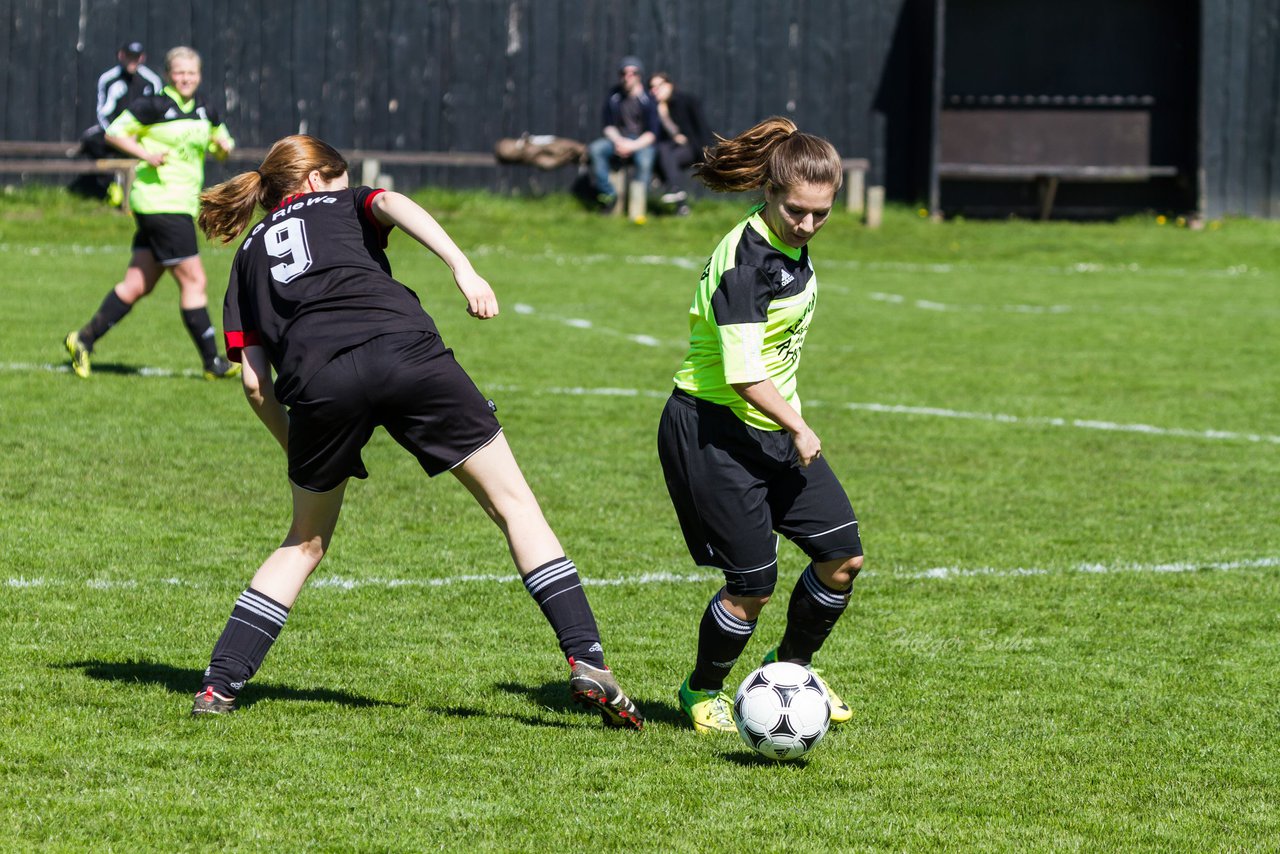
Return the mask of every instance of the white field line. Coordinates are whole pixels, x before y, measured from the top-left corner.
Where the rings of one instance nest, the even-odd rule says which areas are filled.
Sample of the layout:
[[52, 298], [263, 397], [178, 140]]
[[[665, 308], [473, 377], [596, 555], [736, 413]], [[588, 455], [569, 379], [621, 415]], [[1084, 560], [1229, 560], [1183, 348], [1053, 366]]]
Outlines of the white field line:
[[[1212, 429], [1198, 430], [1183, 428], [1167, 428], [1144, 424], [1129, 424], [1097, 420], [1034, 416], [1019, 416], [997, 413], [972, 412], [933, 407], [920, 407], [863, 402], [849, 402], [834, 404], [855, 411], [982, 421], [995, 423], [1061, 427], [1117, 432], [1137, 433], [1146, 435], [1209, 440], [1233, 440], [1259, 443], [1280, 444], [1280, 435], [1236, 432]], [[822, 406], [829, 405], [821, 401], [809, 401], [806, 405]]]
[[[1027, 265], [1004, 262], [979, 263], [969, 262], [927, 263], [883, 261], [876, 262], [825, 258], [820, 261], [820, 268], [835, 268], [859, 271], [946, 275], [957, 272], [1004, 272], [1020, 275], [1064, 275], [1133, 274], [1160, 277], [1214, 277], [1231, 278], [1263, 275], [1273, 271], [1243, 264], [1219, 268], [1149, 267], [1134, 263], [1109, 264], [1086, 261], [1073, 262], [1063, 265]], [[600, 253], [569, 255], [549, 251], [542, 253], [518, 253], [498, 246], [481, 245], [467, 251], [474, 256], [500, 256], [515, 260], [542, 260], [564, 266], [596, 264], [626, 264], [675, 267], [683, 270], [700, 271], [706, 263], [706, 255], [701, 257]]]
[[[957, 272], [1007, 273], [1013, 275], [1064, 275], [1069, 276], [1111, 274], [1138, 275], [1154, 277], [1213, 278], [1231, 278], [1267, 275], [1274, 271], [1244, 264], [1216, 268], [1144, 266], [1136, 263], [1105, 263], [1082, 261], [1059, 265], [1027, 265], [1004, 262], [979, 263], [969, 262], [929, 263], [882, 261], [872, 262], [849, 259], [823, 259], [820, 267], [855, 271], [947, 275]], [[466, 250], [474, 258], [498, 256], [514, 260], [545, 261], [561, 266], [605, 264], [613, 265], [666, 266], [688, 271], [700, 271], [706, 263], [706, 257], [598, 253], [571, 255], [549, 251], [541, 253], [523, 253], [508, 250], [504, 247], [481, 244]], [[36, 256], [116, 254], [128, 255], [123, 244], [49, 244], [0, 242], [0, 252]], [[204, 249], [212, 254], [234, 252], [233, 248], [210, 246]]]
[[[1001, 424], [1062, 427], [1110, 432], [1134, 433], [1153, 436], [1215, 441], [1241, 441], [1280, 445], [1280, 435], [1249, 433], [1211, 429], [1200, 430], [1060, 417], [1025, 416], [868, 402], [829, 402], [815, 399], [806, 401], [806, 406], [819, 407], [834, 406], [854, 411], [884, 414], [982, 421]], [[532, 389], [516, 385], [485, 384], [490, 390], [527, 394], [665, 399], [670, 393], [666, 390], [605, 387], [551, 387]], [[0, 371], [68, 373], [69, 366], [46, 363], [0, 363]], [[142, 367], [135, 370], [136, 375], [147, 377], [194, 377], [200, 375], [191, 370], [175, 371], [158, 368]]]
[[527, 316], [535, 315], [539, 318], [562, 324], [571, 328], [594, 331], [608, 336], [619, 337], [644, 346], [653, 347], [665, 346], [682, 348], [687, 346], [687, 341], [665, 341], [646, 334], [631, 333], [617, 330], [599, 325], [589, 319], [558, 316], [540, 312], [530, 305], [518, 302], [512, 307], [516, 314]]
[[1072, 306], [1059, 304], [1046, 306], [1011, 304], [995, 306], [980, 304], [952, 304], [920, 299], [909, 299], [903, 295], [880, 292], [871, 292], [866, 295], [870, 300], [899, 305], [908, 305], [921, 310], [939, 312], [957, 312], [980, 313], [989, 311], [1022, 314], [1061, 314], [1073, 312]]
[[[1234, 572], [1280, 568], [1280, 556], [1254, 559], [1153, 564], [1122, 563], [1114, 564], [1084, 563], [1065, 568], [1031, 567], [937, 567], [921, 570], [899, 567], [880, 570], [870, 568], [862, 572], [864, 576], [902, 580], [943, 581], [977, 577], [990, 578], [1059, 577], [1083, 575], [1175, 574], [1195, 572]], [[519, 585], [519, 579], [513, 574], [469, 574], [428, 579], [356, 578], [332, 575], [313, 578], [307, 587], [348, 592], [361, 589], [436, 588], [469, 585]], [[142, 588], [160, 585], [186, 589], [216, 589], [229, 584], [171, 578], [146, 581], [98, 579], [76, 582], [70, 580], [20, 576], [7, 579], [4, 586], [15, 589], [83, 586], [87, 589], [105, 591]], [[582, 583], [586, 586], [597, 587], [702, 584], [721, 580], [721, 574], [713, 570], [690, 573], [655, 572], [620, 578], [598, 579], [584, 576]]]

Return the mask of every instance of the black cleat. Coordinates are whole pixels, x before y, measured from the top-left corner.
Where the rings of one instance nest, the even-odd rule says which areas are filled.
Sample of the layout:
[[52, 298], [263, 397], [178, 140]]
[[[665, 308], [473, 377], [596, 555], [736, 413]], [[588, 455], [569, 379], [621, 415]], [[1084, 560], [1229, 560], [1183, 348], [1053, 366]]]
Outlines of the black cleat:
[[232, 713], [236, 709], [234, 697], [229, 697], [218, 694], [211, 686], [207, 686], [196, 695], [191, 713], [193, 717], [199, 717], [203, 715], [220, 715]]
[[643, 728], [644, 718], [634, 703], [623, 693], [612, 672], [606, 668], [598, 668], [584, 662], [571, 661], [570, 691], [574, 701], [585, 709], [599, 711], [606, 727], [631, 729], [638, 731]]

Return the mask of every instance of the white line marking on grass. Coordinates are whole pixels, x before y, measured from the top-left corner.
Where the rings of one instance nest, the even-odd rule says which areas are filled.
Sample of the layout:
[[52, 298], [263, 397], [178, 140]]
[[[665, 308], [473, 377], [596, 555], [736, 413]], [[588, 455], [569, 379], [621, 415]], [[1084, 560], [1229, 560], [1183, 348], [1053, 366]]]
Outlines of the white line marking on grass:
[[[540, 312], [531, 305], [524, 303], [515, 303], [514, 310], [517, 314], [529, 316], [535, 314], [544, 319], [577, 329], [590, 330], [622, 338], [647, 347], [654, 347], [663, 346], [664, 342], [652, 336], [620, 331], [597, 325], [591, 320], [580, 318], [564, 317]], [[685, 346], [687, 342], [673, 342], [667, 342], [671, 346]]]
[[992, 306], [980, 304], [949, 304], [920, 299], [910, 300], [903, 295], [878, 292], [870, 292], [867, 297], [875, 301], [903, 305], [909, 303], [918, 309], [939, 312], [963, 312], [976, 313], [994, 311], [1022, 314], [1061, 314], [1073, 311], [1072, 307], [1067, 305], [1051, 305], [1045, 306], [1012, 304], [1008, 305]]
[[[993, 567], [936, 567], [924, 570], [912, 570], [901, 567], [865, 570], [863, 575], [912, 580], [947, 580], [978, 577], [1002, 578], [1085, 575], [1171, 574], [1204, 571], [1227, 572], [1280, 568], [1280, 556], [1253, 559], [1155, 564], [1122, 563], [1114, 564], [1084, 563], [1066, 568], [1028, 567], [997, 568]], [[362, 589], [435, 588], [475, 584], [517, 585], [521, 579], [514, 572], [507, 574], [468, 574], [425, 579], [322, 577], [312, 579], [307, 587], [343, 591]], [[721, 573], [711, 571], [686, 573], [654, 572], [619, 578], [582, 578], [584, 586], [603, 587], [639, 586], [714, 582], [722, 579]], [[91, 579], [82, 583], [88, 589], [102, 591], [137, 589], [147, 583], [134, 580]], [[5, 586], [12, 588], [29, 588], [77, 585], [69, 580], [18, 577], [6, 579]], [[170, 578], [153, 581], [166, 586], [194, 589], [209, 589], [232, 585]]]
[[[1139, 573], [1159, 574], [1204, 571], [1231, 571], [1280, 567], [1280, 558], [1270, 557], [1246, 560], [1211, 562], [1183, 562], [1164, 564], [1122, 564], [1112, 565], [1093, 563], [1080, 564], [1065, 570], [1065, 574], [1086, 574], [1109, 575]], [[899, 572], [892, 573], [901, 578], [940, 580], [968, 577], [997, 577], [1040, 576], [1064, 574], [1062, 570], [1029, 567], [1007, 568], [982, 567], [978, 568], [936, 567], [918, 572]]]
[[[852, 411], [982, 421], [994, 423], [1039, 426], [1068, 427], [1109, 432], [1125, 432], [1156, 436], [1218, 441], [1242, 441], [1280, 445], [1280, 435], [1249, 433], [1211, 429], [1168, 428], [1145, 424], [1129, 424], [1098, 420], [976, 412], [934, 407], [924, 407], [868, 402], [833, 403], [816, 399], [806, 402], [811, 407], [838, 406]], [[487, 388], [505, 392], [580, 396], [667, 398], [669, 392], [664, 390], [600, 387], [551, 387], [531, 389], [517, 385], [487, 384]], [[16, 372], [44, 371], [66, 373], [70, 369], [65, 365], [22, 363], [0, 364], [0, 370]], [[191, 370], [177, 371], [143, 366], [129, 372], [146, 377], [195, 377], [197, 373]]]
[[[891, 414], [911, 415], [1039, 426], [1069, 427], [1112, 432], [1129, 432], [1149, 435], [1212, 440], [1238, 440], [1259, 443], [1280, 444], [1280, 436], [1276, 435], [1215, 430], [1195, 430], [1183, 428], [1166, 428], [1143, 424], [1127, 424], [1105, 421], [1034, 416], [1019, 416], [997, 413], [972, 412], [932, 407], [920, 407], [874, 403], [850, 402], [836, 405], [852, 410]], [[821, 401], [811, 401], [811, 405], [828, 405]]]
[[[102, 373], [110, 373], [126, 375], [133, 375], [151, 378], [199, 377], [203, 374], [190, 369], [176, 370], [148, 366], [132, 367], [113, 365], [108, 369], [103, 369]], [[66, 364], [36, 363], [7, 363], [0, 366], [0, 370], [11, 372], [39, 372], [70, 373], [70, 367]]]

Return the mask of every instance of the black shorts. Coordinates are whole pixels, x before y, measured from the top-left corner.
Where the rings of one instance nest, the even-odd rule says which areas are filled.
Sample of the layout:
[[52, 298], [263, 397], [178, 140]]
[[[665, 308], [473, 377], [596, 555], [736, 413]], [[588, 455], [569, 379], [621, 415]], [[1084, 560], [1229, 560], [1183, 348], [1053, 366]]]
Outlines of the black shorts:
[[347, 477], [367, 478], [360, 454], [376, 427], [382, 425], [398, 443], [414, 454], [430, 477], [453, 468], [493, 441], [501, 431], [492, 403], [483, 396], [437, 335], [417, 331], [382, 335], [339, 354], [311, 378], [289, 409], [289, 478], [297, 487], [321, 493], [339, 486]]
[[187, 214], [162, 213], [154, 214], [135, 213], [136, 229], [132, 244], [133, 250], [148, 249], [161, 265], [167, 267], [174, 266], [184, 260], [198, 255], [197, 235], [193, 218]]
[[689, 552], [698, 565], [722, 569], [729, 594], [755, 597], [771, 593], [777, 580], [777, 532], [791, 540], [814, 562], [862, 555], [858, 523], [846, 493], [824, 457], [819, 457], [807, 468], [800, 466], [792, 440], [788, 432], [759, 430], [746, 424], [727, 407], [704, 401], [676, 389], [665, 406], [659, 426], [658, 449], [665, 479]]

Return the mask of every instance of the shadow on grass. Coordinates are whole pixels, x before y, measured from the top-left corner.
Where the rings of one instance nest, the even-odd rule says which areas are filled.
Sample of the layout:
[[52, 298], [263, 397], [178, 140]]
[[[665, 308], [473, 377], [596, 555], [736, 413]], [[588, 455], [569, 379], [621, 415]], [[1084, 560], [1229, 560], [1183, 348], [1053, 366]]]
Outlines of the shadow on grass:
[[772, 767], [785, 766], [801, 769], [807, 767], [808, 762], [807, 758], [803, 757], [787, 761], [774, 760], [749, 750], [740, 750], [726, 754], [723, 758], [727, 761], [740, 766], [749, 767], [772, 766]]
[[[582, 712], [583, 710], [573, 702], [564, 681], [555, 681], [536, 686], [507, 682], [495, 684], [496, 688], [509, 693], [526, 697], [531, 703], [554, 712]], [[681, 711], [671, 702], [651, 701], [629, 693], [644, 717], [646, 724], [661, 723], [688, 728], [687, 720]], [[553, 725], [544, 720], [541, 725]]]
[[113, 375], [182, 380], [199, 379], [204, 381], [203, 370], [185, 369], [176, 370], [164, 368], [152, 368], [115, 362], [102, 362], [94, 360], [92, 364], [92, 372], [96, 374], [108, 374]]
[[[180, 668], [165, 664], [145, 661], [112, 662], [99, 660], [90, 660], [53, 665], [60, 668], [81, 670], [90, 678], [107, 682], [160, 685], [168, 691], [193, 697], [201, 687], [203, 671], [198, 669]], [[399, 707], [403, 704], [373, 699], [343, 691], [320, 688], [301, 689], [264, 683], [250, 683], [237, 698], [237, 707], [244, 709], [263, 699], [295, 701], [324, 702], [354, 708], [385, 706]]]

